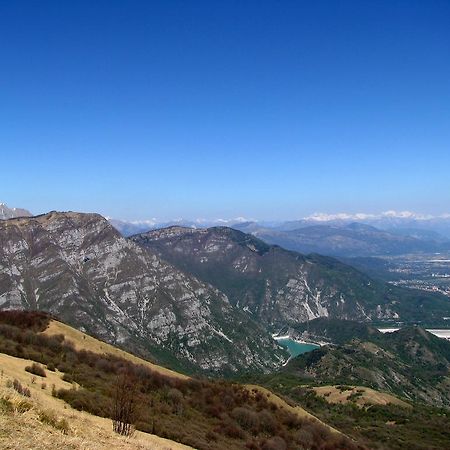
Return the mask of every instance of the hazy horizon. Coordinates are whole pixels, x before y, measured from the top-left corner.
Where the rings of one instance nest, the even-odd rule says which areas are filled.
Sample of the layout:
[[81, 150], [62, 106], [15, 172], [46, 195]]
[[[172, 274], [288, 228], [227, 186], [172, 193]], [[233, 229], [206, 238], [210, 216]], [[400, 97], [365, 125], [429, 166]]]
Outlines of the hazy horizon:
[[294, 215], [276, 219], [272, 217], [253, 217], [244, 215], [240, 216], [195, 216], [191, 215], [185, 216], [159, 217], [155, 216], [141, 217], [137, 211], [133, 217], [117, 217], [101, 211], [73, 210], [65, 208], [58, 210], [51, 208], [38, 211], [32, 210], [25, 205], [13, 205], [0, 198], [0, 206], [4, 205], [10, 208], [24, 209], [35, 215], [44, 214], [53, 211], [71, 211], [89, 213], [97, 213], [103, 215], [105, 218], [132, 223], [149, 222], [159, 223], [181, 221], [190, 221], [199, 223], [216, 222], [232, 223], [233, 222], [271, 222], [275, 223], [282, 222], [300, 220], [308, 220], [320, 222], [335, 221], [368, 221], [382, 219], [406, 219], [422, 221], [437, 219], [450, 219], [450, 212], [442, 212], [439, 214], [425, 214], [420, 212], [403, 210], [396, 211], [390, 210], [375, 212], [360, 211], [356, 212], [323, 212], [316, 211], [310, 214], [302, 215]]

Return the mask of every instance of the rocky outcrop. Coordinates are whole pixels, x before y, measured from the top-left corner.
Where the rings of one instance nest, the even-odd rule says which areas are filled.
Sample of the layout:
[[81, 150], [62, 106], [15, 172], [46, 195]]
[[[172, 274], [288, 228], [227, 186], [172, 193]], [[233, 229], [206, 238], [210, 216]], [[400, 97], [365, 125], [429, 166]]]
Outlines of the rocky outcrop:
[[0, 220], [5, 220], [18, 217], [30, 217], [32, 214], [27, 210], [20, 208], [10, 208], [4, 203], [0, 203]]

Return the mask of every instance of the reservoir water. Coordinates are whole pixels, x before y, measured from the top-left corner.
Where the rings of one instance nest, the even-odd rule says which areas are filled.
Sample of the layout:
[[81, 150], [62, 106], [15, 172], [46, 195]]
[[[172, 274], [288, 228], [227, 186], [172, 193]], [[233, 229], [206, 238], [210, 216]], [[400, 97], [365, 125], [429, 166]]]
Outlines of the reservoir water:
[[302, 343], [286, 338], [281, 339], [277, 339], [278, 343], [283, 346], [287, 348], [291, 356], [291, 357], [295, 357], [299, 355], [313, 350], [320, 347], [319, 345], [307, 343]]

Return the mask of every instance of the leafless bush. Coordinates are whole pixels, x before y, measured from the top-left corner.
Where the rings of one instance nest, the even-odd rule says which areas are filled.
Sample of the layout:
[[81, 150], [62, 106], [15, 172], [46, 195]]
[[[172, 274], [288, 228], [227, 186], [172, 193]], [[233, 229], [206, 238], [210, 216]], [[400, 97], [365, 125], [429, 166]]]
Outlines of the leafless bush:
[[122, 373], [117, 377], [113, 398], [113, 408], [112, 412], [113, 430], [117, 433], [126, 436], [130, 436], [133, 430], [132, 425], [134, 417], [136, 402], [136, 383], [129, 371]]
[[167, 395], [168, 401], [172, 404], [173, 410], [177, 415], [182, 415], [183, 413], [183, 397], [184, 399], [182, 392], [175, 388], [171, 388], [168, 393]]
[[258, 430], [259, 428], [260, 421], [257, 413], [245, 407], [237, 407], [233, 409], [233, 410], [231, 415], [242, 428], [246, 430]]
[[267, 409], [260, 411], [258, 414], [260, 425], [260, 430], [269, 434], [274, 434], [277, 429], [277, 423], [273, 416]]
[[46, 374], [44, 368], [40, 365], [34, 362], [31, 366], [26, 366], [24, 370], [35, 375], [41, 376], [42, 377], [46, 377]]
[[286, 450], [287, 446], [285, 440], [280, 437], [276, 436], [269, 439], [263, 444], [262, 449], [263, 450]]
[[23, 386], [21, 384], [16, 378], [13, 382], [12, 386], [18, 393], [27, 397], [31, 397], [31, 394], [30, 389]]

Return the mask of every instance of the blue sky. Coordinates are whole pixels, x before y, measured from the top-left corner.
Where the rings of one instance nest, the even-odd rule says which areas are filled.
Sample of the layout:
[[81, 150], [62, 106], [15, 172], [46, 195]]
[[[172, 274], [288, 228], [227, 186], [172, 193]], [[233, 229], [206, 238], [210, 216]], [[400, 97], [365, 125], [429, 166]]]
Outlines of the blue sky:
[[0, 201], [39, 213], [54, 209], [92, 211], [123, 219], [244, 216], [263, 219], [297, 218], [315, 212], [375, 212], [390, 209], [406, 209], [429, 213], [450, 212], [450, 2], [446, 1], [175, 1], [24, 1], [0, 2]]

